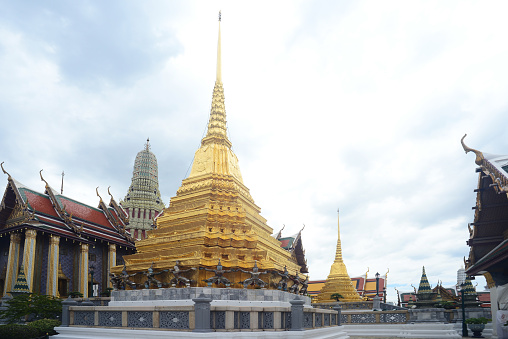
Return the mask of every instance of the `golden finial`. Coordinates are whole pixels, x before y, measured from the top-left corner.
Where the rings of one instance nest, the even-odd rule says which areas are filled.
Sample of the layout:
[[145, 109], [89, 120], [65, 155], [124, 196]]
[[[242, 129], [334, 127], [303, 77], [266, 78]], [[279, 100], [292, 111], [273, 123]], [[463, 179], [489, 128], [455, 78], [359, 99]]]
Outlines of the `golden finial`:
[[111, 197], [112, 200], [113, 198], [113, 196], [110, 192], [110, 187], [112, 186], [108, 186], [108, 193]]
[[221, 33], [220, 29], [221, 15], [221, 11], [219, 11], [219, 27], [218, 38], [217, 57], [217, 68], [216, 81], [220, 83], [222, 82], [221, 75]]
[[390, 272], [389, 269], [390, 268], [387, 268], [387, 272], [385, 274], [385, 278], [386, 278], [388, 273]]
[[43, 178], [42, 173], [43, 169], [40, 170], [40, 175], [41, 181], [45, 182], [46, 186], [46, 188], [49, 188], [49, 185], [47, 181]]
[[368, 267], [365, 275], [366, 279], [367, 279], [369, 271], [370, 271], [370, 268]]
[[476, 157], [475, 162], [477, 165], [482, 165], [483, 160], [484, 158], [483, 153], [475, 149], [469, 148], [469, 147], [465, 145], [464, 141], [463, 141], [467, 135], [466, 133], [462, 138], [461, 141], [462, 146], [465, 152], [466, 153], [471, 152], [475, 153]]
[[97, 185], [96, 189], [96, 193], [98, 197], [99, 197], [101, 202], [103, 201], [100, 195], [99, 196], [98, 188], [99, 188]]
[[301, 230], [300, 229], [300, 233], [305, 229], [306, 225], [304, 223], [303, 226]]
[[147, 138], [147, 141], [145, 145], [145, 150], [148, 151], [150, 150], [149, 138]]
[[5, 162], [1, 162], [0, 166], [3, 172], [3, 173], [8, 175], [8, 179], [11, 179], [11, 177], [9, 173], [5, 171], [4, 166], [3, 168], [3, 163]]
[[221, 20], [221, 10], [219, 10], [219, 12], [218, 19], [220, 23]]

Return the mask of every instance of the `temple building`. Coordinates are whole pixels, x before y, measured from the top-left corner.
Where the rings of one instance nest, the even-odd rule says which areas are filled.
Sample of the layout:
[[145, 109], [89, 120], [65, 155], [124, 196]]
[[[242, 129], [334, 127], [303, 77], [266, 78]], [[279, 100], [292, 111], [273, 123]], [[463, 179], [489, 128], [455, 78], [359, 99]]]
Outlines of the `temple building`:
[[332, 265], [328, 276], [318, 295], [313, 300], [313, 302], [335, 302], [336, 300], [331, 297], [333, 294], [337, 293], [341, 295], [340, 301], [347, 302], [361, 301], [362, 299], [355, 288], [347, 272], [346, 266], [342, 257], [342, 253], [340, 235], [340, 228], [339, 215], [338, 217], [338, 236], [335, 259]]
[[154, 154], [150, 150], [149, 138], [144, 149], [137, 154], [134, 165], [132, 182], [124, 199], [120, 201], [120, 205], [124, 208], [128, 215], [129, 219], [129, 223], [127, 231], [129, 231], [132, 237], [137, 240], [146, 238], [146, 232], [154, 227], [154, 220], [162, 211], [165, 207], [159, 190], [157, 160]]
[[[182, 183], [175, 196], [171, 198], [169, 205], [156, 220], [157, 228], [148, 232], [146, 238], [136, 243], [137, 253], [124, 257], [129, 274], [145, 271], [153, 264], [153, 269], [158, 270], [171, 268], [177, 264], [186, 269], [193, 269], [189, 274], [194, 286], [206, 286], [204, 280], [214, 276], [214, 270], [220, 266], [227, 274], [230, 281], [239, 282], [251, 276], [239, 269], [250, 271], [257, 265], [260, 271], [265, 272], [261, 277], [268, 284], [268, 288], [275, 288], [284, 276], [296, 277], [298, 274], [307, 273], [307, 264], [305, 259], [300, 235], [284, 248], [279, 240], [272, 236], [273, 230], [262, 216], [242, 178], [237, 157], [232, 150], [232, 144], [227, 135], [225, 99], [221, 73], [221, 40], [219, 19], [216, 78], [213, 93], [207, 132], [195, 154], [190, 174]], [[159, 276], [162, 281], [167, 283], [172, 274], [164, 273]], [[114, 272], [120, 272], [122, 268], [116, 267]]]
[[491, 306], [492, 316], [494, 320], [498, 310], [508, 310], [508, 304], [508, 170], [508, 155], [497, 155], [485, 153], [468, 147], [464, 142], [465, 134], [461, 141], [465, 153], [471, 152], [475, 154], [476, 171], [479, 175], [477, 186], [474, 190], [476, 197], [476, 203], [474, 207], [474, 221], [468, 224], [469, 236], [467, 243], [470, 247], [469, 255], [465, 263], [465, 273], [469, 276], [483, 275], [486, 279], [492, 301]]
[[128, 220], [125, 213], [112, 197], [108, 205], [100, 197], [97, 209], [77, 201], [53, 190], [40, 174], [42, 180], [45, 184], [45, 189], [42, 193], [27, 187], [14, 179], [5, 171], [2, 164], [2, 171], [8, 175], [7, 184], [0, 206], [0, 292], [2, 296], [13, 291], [19, 276], [24, 275], [29, 291], [37, 293], [63, 297], [72, 292], [79, 292], [88, 297], [95, 286], [96, 294], [106, 290], [110, 284], [108, 276], [112, 267], [122, 263], [122, 256], [135, 252], [134, 241], [125, 230]]

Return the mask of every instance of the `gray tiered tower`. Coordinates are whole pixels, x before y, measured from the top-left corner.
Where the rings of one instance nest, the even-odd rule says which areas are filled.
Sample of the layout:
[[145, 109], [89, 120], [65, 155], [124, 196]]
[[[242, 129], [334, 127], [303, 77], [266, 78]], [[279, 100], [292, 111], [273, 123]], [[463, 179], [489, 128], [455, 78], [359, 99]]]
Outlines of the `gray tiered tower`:
[[158, 168], [156, 156], [150, 150], [149, 138], [144, 149], [137, 154], [134, 165], [132, 181], [126, 196], [120, 203], [122, 207], [126, 210], [130, 220], [129, 225], [129, 230], [132, 236], [136, 239], [142, 239], [146, 238], [146, 231], [151, 230], [154, 223], [154, 219], [165, 207], [160, 195], [158, 179]]

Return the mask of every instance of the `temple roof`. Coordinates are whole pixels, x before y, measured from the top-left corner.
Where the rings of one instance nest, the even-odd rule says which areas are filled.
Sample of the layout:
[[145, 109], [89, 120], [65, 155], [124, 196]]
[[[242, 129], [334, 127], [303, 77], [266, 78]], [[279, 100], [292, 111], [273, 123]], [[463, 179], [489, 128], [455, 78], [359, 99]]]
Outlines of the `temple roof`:
[[0, 207], [0, 233], [8, 232], [23, 228], [30, 228], [91, 244], [95, 240], [101, 240], [133, 248], [132, 238], [125, 231], [125, 224], [120, 216], [121, 210], [106, 207], [101, 201], [98, 209], [63, 195], [59, 194], [46, 183], [46, 189], [44, 193], [33, 190], [13, 179], [9, 175], [8, 182]]
[[479, 174], [478, 185], [476, 189], [476, 205], [472, 208], [475, 210], [474, 221], [468, 225], [470, 236], [467, 243], [470, 247], [469, 257], [465, 263], [467, 275], [488, 274], [487, 282], [491, 288], [493, 284], [508, 284], [507, 262], [508, 258], [508, 240], [506, 236], [508, 232], [508, 155], [498, 155], [486, 153], [467, 147], [464, 142], [465, 135], [461, 141], [463, 147], [466, 153], [472, 152], [476, 155], [475, 162], [478, 166], [477, 170]]

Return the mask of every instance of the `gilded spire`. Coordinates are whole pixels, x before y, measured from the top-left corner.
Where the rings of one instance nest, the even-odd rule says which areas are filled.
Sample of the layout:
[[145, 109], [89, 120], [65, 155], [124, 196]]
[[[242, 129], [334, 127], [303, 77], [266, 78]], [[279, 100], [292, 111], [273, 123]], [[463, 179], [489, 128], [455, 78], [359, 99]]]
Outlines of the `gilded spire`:
[[221, 73], [221, 33], [220, 29], [221, 15], [221, 11], [219, 11], [219, 27], [218, 38], [217, 57], [217, 66], [216, 81], [221, 83], [222, 82]]
[[338, 214], [338, 238], [336, 248], [335, 262], [343, 262], [341, 246], [340, 233], [340, 226], [339, 213], [339, 209], [337, 210]]
[[228, 147], [231, 147], [231, 143], [227, 137], [226, 115], [225, 106], [225, 100], [221, 74], [221, 32], [220, 30], [221, 14], [219, 11], [219, 29], [218, 34], [217, 57], [217, 61], [216, 80], [213, 92], [211, 109], [207, 133], [205, 137], [202, 141], [202, 145], [203, 145], [213, 142], [225, 143]]
[[337, 210], [338, 214], [338, 235], [335, 259], [331, 267], [328, 277], [317, 298], [318, 302], [329, 302], [334, 300], [330, 297], [334, 293], [339, 293], [344, 297], [341, 301], [360, 301], [361, 298], [352, 283], [347, 271], [346, 266], [343, 260], [341, 246], [340, 233], [339, 210]]

